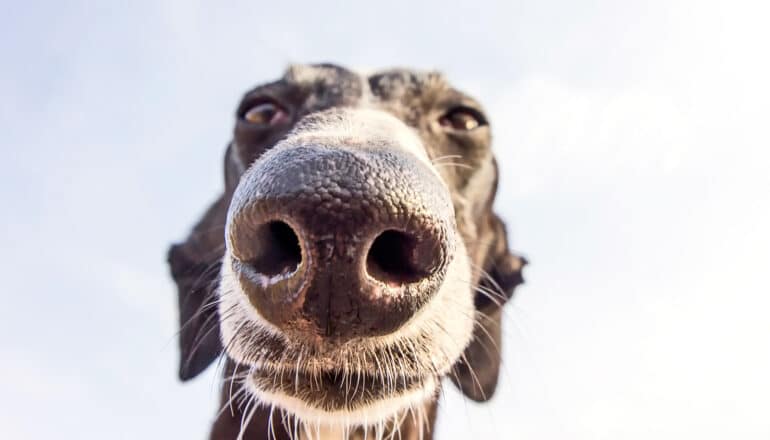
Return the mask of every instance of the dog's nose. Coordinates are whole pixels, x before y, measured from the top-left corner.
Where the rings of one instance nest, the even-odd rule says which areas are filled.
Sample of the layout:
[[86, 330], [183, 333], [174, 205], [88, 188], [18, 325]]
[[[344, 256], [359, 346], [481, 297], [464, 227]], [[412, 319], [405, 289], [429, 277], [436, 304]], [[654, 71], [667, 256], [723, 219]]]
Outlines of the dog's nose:
[[269, 152], [246, 172], [234, 195], [228, 218], [227, 240], [234, 272], [258, 314], [283, 331], [346, 340], [353, 338], [388, 334], [402, 326], [433, 296], [442, 284], [454, 244], [454, 214], [448, 191], [428, 166], [408, 154], [391, 149], [345, 148], [316, 145], [287, 148]]

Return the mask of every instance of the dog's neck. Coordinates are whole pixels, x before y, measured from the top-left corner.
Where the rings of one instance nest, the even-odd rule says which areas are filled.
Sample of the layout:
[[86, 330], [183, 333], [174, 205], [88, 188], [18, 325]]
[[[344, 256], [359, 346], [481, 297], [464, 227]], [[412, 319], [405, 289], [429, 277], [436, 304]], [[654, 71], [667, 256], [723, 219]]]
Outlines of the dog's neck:
[[[401, 426], [387, 426], [379, 430], [370, 427], [366, 432], [361, 428], [351, 431], [345, 438], [345, 433], [342, 428], [327, 427], [311, 428], [306, 430], [297, 425], [295, 435], [295, 427], [294, 420], [290, 418], [284, 420], [276, 413], [271, 415], [270, 408], [260, 407], [255, 410], [248, 423], [242, 426], [242, 422], [245, 418], [242, 410], [235, 405], [230, 409], [226, 409], [221, 412], [214, 423], [210, 436], [210, 440], [231, 440], [235, 439], [252, 440], [347, 440], [384, 439], [397, 438], [405, 440], [431, 440], [437, 407], [436, 401], [426, 402], [424, 409], [425, 419], [423, 420], [407, 415], [402, 418]], [[229, 399], [226, 385], [223, 390], [222, 404], [226, 405]]]

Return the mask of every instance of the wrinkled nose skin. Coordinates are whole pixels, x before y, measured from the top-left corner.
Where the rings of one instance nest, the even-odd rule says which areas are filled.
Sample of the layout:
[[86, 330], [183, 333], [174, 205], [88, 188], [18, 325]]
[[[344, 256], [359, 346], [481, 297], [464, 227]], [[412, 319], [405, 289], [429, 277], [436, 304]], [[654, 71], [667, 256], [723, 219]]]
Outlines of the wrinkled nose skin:
[[443, 281], [455, 242], [454, 214], [449, 193], [429, 167], [409, 153], [393, 148], [346, 147], [314, 144], [284, 147], [280, 145], [268, 152], [247, 171], [235, 192], [228, 215], [226, 235], [233, 267], [242, 288], [260, 315], [286, 333], [344, 341], [354, 338], [386, 335], [401, 327], [437, 292]]

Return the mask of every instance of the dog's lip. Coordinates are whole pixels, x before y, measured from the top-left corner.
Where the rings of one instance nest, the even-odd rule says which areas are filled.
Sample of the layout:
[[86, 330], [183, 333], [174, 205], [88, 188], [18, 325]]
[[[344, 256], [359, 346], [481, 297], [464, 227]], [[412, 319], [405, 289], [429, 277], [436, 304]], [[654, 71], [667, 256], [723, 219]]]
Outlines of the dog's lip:
[[342, 369], [327, 369], [314, 372], [298, 369], [294, 366], [287, 365], [277, 366], [270, 366], [262, 365], [253, 367], [251, 371], [252, 375], [290, 381], [294, 385], [308, 385], [312, 387], [316, 387], [327, 385], [332, 386], [355, 385], [358, 380], [362, 388], [369, 387], [373, 385], [398, 389], [402, 385], [409, 385], [417, 383], [423, 380], [423, 376], [400, 374], [389, 375], [362, 371], [346, 371]]
[[361, 371], [345, 371], [341, 369], [333, 369], [321, 370], [313, 373], [298, 369], [296, 365], [274, 365], [270, 366], [260, 365], [251, 368], [249, 378], [257, 388], [273, 393], [279, 392], [292, 397], [307, 398], [307, 396], [322, 396], [319, 400], [306, 402], [307, 404], [331, 411], [343, 409], [353, 409], [373, 400], [386, 399], [424, 386], [432, 376], [416, 376], [400, 374], [387, 375]]

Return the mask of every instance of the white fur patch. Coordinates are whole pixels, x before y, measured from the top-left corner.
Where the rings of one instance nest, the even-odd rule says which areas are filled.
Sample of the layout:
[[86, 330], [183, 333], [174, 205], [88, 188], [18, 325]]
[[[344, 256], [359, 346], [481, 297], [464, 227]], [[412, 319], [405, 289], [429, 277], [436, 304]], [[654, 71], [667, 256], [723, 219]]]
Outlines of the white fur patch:
[[432, 169], [431, 163], [422, 141], [415, 131], [407, 126], [398, 118], [385, 111], [374, 108], [359, 107], [352, 109], [337, 109], [332, 112], [316, 115], [308, 122], [301, 122], [296, 129], [291, 132], [283, 142], [292, 145], [305, 143], [310, 141], [327, 140], [331, 145], [338, 144], [342, 145], [349, 143], [364, 145], [382, 143], [409, 153]]
[[392, 420], [399, 414], [405, 411], [419, 409], [426, 401], [435, 397], [438, 384], [432, 377], [426, 380], [422, 387], [391, 398], [372, 403], [365, 408], [350, 410], [326, 411], [310, 406], [302, 399], [279, 392], [266, 391], [258, 388], [251, 382], [246, 382], [249, 389], [263, 406], [269, 407], [273, 405], [288, 411], [308, 425], [317, 424], [328, 428], [343, 429], [352, 429], [360, 426], [367, 427], [374, 426]]

